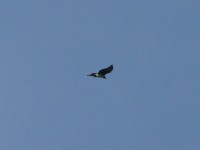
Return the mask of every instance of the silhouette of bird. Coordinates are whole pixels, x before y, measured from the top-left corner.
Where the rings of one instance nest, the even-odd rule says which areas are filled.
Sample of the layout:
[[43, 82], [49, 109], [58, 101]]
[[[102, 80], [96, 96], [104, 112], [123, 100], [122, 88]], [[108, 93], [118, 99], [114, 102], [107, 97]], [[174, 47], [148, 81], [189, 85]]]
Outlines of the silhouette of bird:
[[109, 67], [102, 69], [97, 73], [92, 73], [86, 76], [89, 76], [98, 77], [106, 79], [106, 76], [105, 75], [109, 73], [113, 70], [113, 65], [110, 65]]

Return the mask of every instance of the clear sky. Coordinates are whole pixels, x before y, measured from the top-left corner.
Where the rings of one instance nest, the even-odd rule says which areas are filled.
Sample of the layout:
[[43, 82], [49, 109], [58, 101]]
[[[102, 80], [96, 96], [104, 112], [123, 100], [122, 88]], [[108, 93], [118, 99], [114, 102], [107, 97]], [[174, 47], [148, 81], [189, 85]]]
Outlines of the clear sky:
[[[200, 0], [194, 0], [71, 0], [0, 0], [0, 150], [7, 150], [200, 150]], [[106, 67], [113, 63], [114, 67], [113, 73], [107, 75], [107, 80], [85, 76]]]

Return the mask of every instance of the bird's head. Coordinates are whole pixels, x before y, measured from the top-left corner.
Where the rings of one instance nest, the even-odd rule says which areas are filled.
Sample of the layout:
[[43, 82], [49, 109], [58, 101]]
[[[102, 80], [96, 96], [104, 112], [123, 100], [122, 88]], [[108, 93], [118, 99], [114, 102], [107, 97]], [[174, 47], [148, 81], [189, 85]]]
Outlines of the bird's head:
[[94, 73], [92, 73], [86, 76], [94, 76], [95, 78], [96, 74]]

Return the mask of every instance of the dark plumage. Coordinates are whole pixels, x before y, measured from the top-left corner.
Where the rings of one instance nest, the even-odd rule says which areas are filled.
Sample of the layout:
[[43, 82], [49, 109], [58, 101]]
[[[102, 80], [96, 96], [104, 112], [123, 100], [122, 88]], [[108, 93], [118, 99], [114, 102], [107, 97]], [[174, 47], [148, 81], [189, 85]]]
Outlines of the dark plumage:
[[92, 73], [86, 76], [89, 76], [98, 77], [106, 79], [105, 75], [109, 73], [113, 70], [113, 65], [110, 65], [109, 67], [102, 69], [97, 73]]

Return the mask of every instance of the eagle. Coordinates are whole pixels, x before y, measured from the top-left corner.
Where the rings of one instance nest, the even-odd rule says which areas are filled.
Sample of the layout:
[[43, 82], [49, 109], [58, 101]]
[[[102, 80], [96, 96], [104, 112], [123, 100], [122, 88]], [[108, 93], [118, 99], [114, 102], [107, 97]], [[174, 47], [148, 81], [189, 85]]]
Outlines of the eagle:
[[90, 76], [102, 78], [106, 79], [106, 76], [105, 75], [109, 73], [113, 70], [113, 65], [110, 65], [109, 67], [99, 70], [99, 72], [97, 73], [92, 73], [86, 76]]

